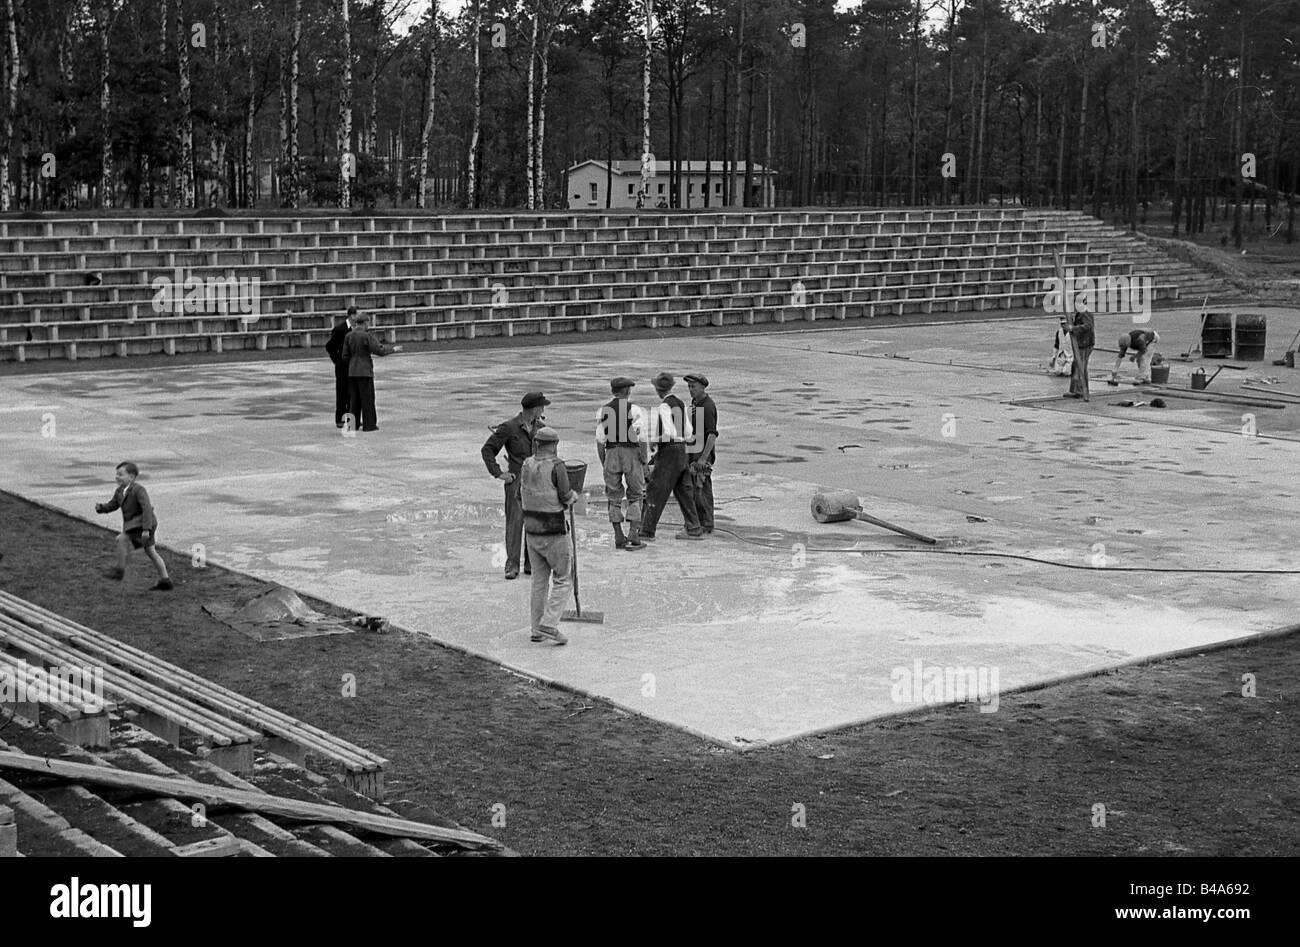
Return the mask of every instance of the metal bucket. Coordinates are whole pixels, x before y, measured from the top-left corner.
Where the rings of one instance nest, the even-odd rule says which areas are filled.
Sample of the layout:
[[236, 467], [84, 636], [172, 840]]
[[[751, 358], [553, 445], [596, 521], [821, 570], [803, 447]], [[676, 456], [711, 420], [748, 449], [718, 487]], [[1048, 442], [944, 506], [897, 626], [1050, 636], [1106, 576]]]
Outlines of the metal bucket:
[[588, 464], [581, 462], [564, 460], [570, 487], [570, 489], [582, 494], [585, 483], [585, 477], [587, 472]]
[[1193, 390], [1203, 390], [1207, 388], [1208, 382], [1207, 377], [1203, 370], [1198, 370], [1190, 376], [1190, 388]]
[[1169, 381], [1170, 371], [1170, 366], [1165, 364], [1151, 366], [1151, 379], [1154, 384], [1164, 384]]

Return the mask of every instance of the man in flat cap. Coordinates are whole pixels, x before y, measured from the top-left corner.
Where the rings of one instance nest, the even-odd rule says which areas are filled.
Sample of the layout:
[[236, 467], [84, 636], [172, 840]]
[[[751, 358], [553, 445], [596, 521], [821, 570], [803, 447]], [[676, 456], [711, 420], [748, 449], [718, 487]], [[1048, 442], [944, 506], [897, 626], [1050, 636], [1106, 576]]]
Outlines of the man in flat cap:
[[541, 427], [534, 435], [535, 453], [523, 462], [520, 476], [526, 546], [534, 568], [530, 598], [531, 642], [550, 641], [560, 646], [568, 640], [557, 628], [570, 595], [573, 557], [564, 511], [578, 499], [578, 494], [571, 489], [566, 466], [557, 454], [559, 434], [550, 427]]
[[[505, 547], [506, 551], [505, 578], [511, 580], [518, 578], [524, 525], [519, 476], [524, 461], [533, 454], [535, 433], [542, 425], [543, 408], [551, 403], [541, 392], [528, 392], [521, 400], [522, 411], [513, 418], [492, 428], [492, 434], [482, 447], [481, 454], [487, 470], [493, 477], [503, 482], [506, 523]], [[507, 454], [507, 470], [503, 473], [497, 462], [497, 455], [504, 446]], [[532, 574], [526, 547], [523, 551], [525, 574]]]
[[[646, 547], [638, 535], [640, 526], [642, 500], [644, 495], [645, 467], [649, 460], [645, 413], [630, 401], [630, 389], [635, 385], [631, 379], [621, 376], [611, 380], [613, 399], [598, 409], [596, 439], [597, 452], [603, 467], [609, 517], [615, 534], [615, 548], [638, 552]], [[621, 506], [626, 491], [628, 506], [626, 521], [628, 533], [624, 533], [624, 517]]]
[[365, 313], [352, 313], [351, 318], [353, 329], [345, 336], [339, 358], [348, 365], [350, 408], [356, 430], [370, 432], [378, 430], [375, 406], [375, 393], [373, 356], [386, 356], [403, 350], [401, 345], [386, 346], [380, 338], [368, 331], [369, 319]]
[[671, 374], [662, 371], [651, 381], [661, 401], [658, 408], [648, 413], [649, 443], [652, 452], [652, 472], [647, 488], [646, 509], [642, 520], [641, 539], [653, 542], [659, 520], [669, 495], [674, 495], [681, 510], [685, 528], [676, 534], [677, 539], [700, 540], [704, 536], [698, 518], [686, 453], [688, 445], [693, 439], [691, 426], [684, 403], [671, 392], [676, 382]]
[[694, 435], [686, 447], [688, 472], [693, 482], [693, 497], [699, 522], [704, 534], [712, 534], [714, 527], [714, 499], [711, 475], [715, 461], [714, 447], [718, 434], [716, 405], [707, 392], [709, 381], [703, 374], [689, 374], [684, 377], [691, 395], [690, 419]]

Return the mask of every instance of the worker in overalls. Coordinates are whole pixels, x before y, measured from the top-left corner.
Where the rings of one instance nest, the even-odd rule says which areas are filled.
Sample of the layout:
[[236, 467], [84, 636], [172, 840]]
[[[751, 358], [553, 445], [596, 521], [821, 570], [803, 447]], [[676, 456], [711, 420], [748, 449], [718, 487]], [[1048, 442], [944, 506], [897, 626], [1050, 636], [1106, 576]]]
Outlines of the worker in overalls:
[[578, 494], [571, 489], [565, 464], [557, 455], [559, 436], [552, 428], [542, 427], [533, 436], [535, 453], [523, 462], [520, 475], [525, 541], [533, 570], [530, 603], [531, 631], [530, 640], [534, 642], [550, 641], [560, 646], [568, 640], [557, 628], [572, 589], [573, 554], [565, 516], [566, 508], [578, 500]]

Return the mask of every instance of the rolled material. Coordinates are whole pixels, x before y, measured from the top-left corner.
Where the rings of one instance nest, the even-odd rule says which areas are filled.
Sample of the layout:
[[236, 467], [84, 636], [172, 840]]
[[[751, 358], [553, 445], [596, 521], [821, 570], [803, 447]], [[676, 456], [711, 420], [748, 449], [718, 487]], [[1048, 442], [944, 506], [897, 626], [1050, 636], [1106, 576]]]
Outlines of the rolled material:
[[828, 493], [818, 493], [813, 496], [811, 504], [812, 515], [818, 523], [829, 523], [853, 520], [861, 520], [931, 545], [937, 544], [937, 540], [932, 538], [870, 515], [863, 512], [858, 497], [850, 491], [833, 491]]
[[818, 493], [813, 496], [811, 506], [812, 515], [818, 523], [843, 522], [854, 519], [861, 510], [861, 505], [858, 497], [850, 491], [835, 491], [827, 493]]

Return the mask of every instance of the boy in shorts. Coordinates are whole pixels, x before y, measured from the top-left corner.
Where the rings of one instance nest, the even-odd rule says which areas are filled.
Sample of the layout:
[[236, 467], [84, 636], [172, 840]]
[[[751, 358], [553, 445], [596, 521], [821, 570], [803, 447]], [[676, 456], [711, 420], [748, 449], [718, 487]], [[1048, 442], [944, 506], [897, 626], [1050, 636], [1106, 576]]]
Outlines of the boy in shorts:
[[131, 548], [143, 549], [157, 570], [160, 579], [150, 590], [172, 590], [174, 586], [168, 575], [165, 563], [155, 549], [156, 518], [146, 490], [136, 482], [139, 472], [137, 464], [123, 461], [115, 470], [115, 479], [118, 486], [111, 500], [105, 504], [96, 504], [96, 512], [102, 514], [110, 513], [121, 508], [123, 516], [123, 531], [116, 539], [116, 567], [103, 573], [106, 578], [121, 581], [124, 577], [127, 558]]

